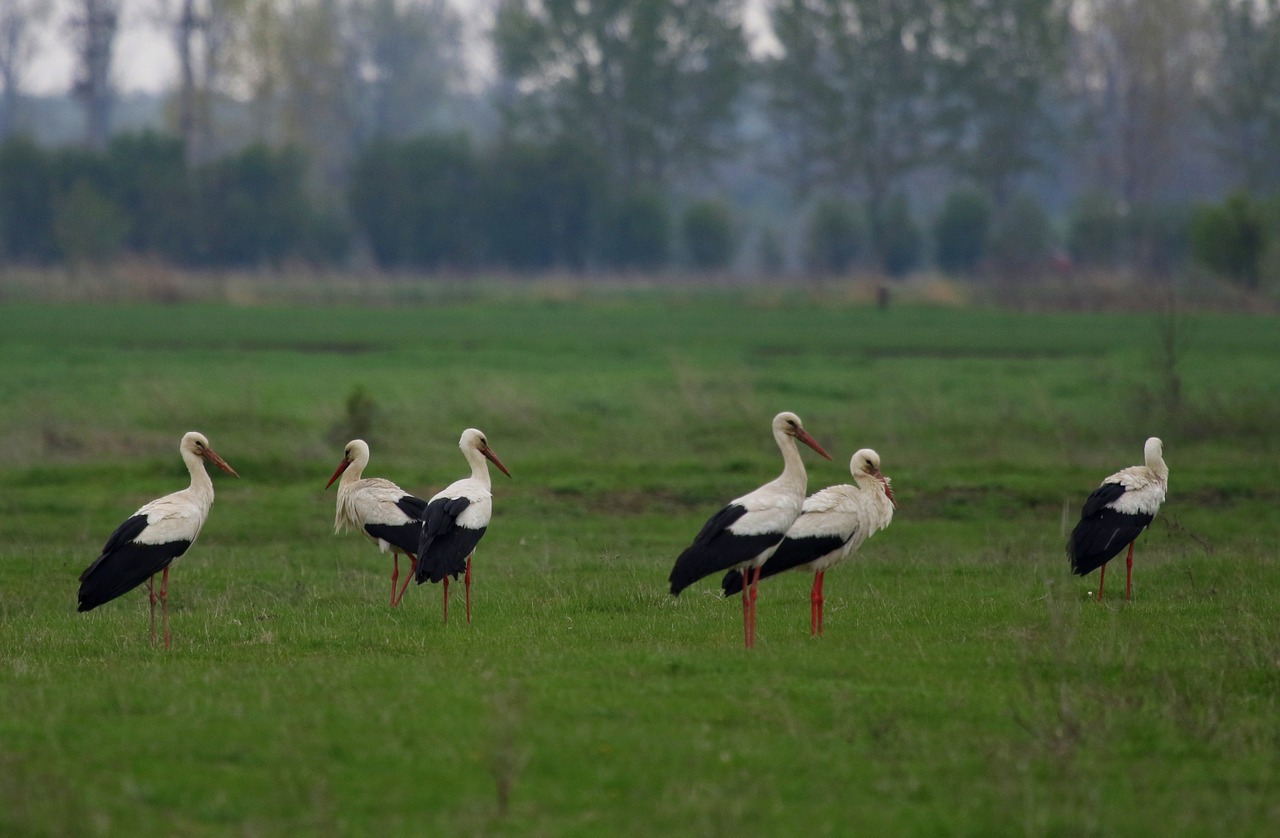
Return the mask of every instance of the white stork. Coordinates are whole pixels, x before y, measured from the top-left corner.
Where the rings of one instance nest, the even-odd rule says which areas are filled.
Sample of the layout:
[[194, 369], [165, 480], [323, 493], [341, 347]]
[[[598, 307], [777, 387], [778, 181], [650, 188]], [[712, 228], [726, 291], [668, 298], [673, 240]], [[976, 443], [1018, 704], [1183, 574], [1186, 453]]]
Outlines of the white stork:
[[470, 477], [456, 481], [431, 498], [426, 509], [418, 547], [417, 583], [443, 582], [443, 614], [447, 624], [449, 576], [456, 580], [460, 573], [465, 575], [467, 620], [471, 622], [470, 588], [472, 556], [490, 521], [492, 512], [491, 482], [486, 458], [510, 478], [510, 473], [490, 447], [483, 432], [470, 427], [461, 434], [459, 446], [471, 468]]
[[[743, 587], [748, 589], [743, 598], [744, 640], [747, 648], [754, 646], [755, 603], [760, 567], [771, 556], [800, 513], [805, 497], [808, 478], [795, 440], [803, 442], [827, 459], [832, 459], [804, 429], [799, 417], [789, 412], [781, 412], [772, 420], [772, 433], [784, 459], [784, 469], [779, 477], [755, 490], [732, 501], [707, 521], [692, 543], [677, 559], [669, 576], [671, 594], [678, 596], [683, 589], [705, 576], [730, 569], [741, 573]], [[755, 578], [747, 579], [753, 568]]]
[[[390, 550], [393, 554], [393, 571], [391, 577], [391, 607], [398, 605], [417, 565], [416, 553], [426, 502], [410, 494], [391, 481], [381, 478], [363, 478], [362, 474], [370, 459], [370, 449], [365, 441], [356, 438], [346, 445], [342, 460], [326, 485], [326, 489], [341, 476], [337, 492], [335, 533], [344, 532], [348, 527], [365, 533], [384, 554]], [[411, 570], [397, 594], [396, 585], [399, 577], [398, 556], [402, 552], [411, 560]]]
[[1126, 468], [1107, 477], [1088, 497], [1083, 507], [1081, 519], [1072, 532], [1068, 541], [1067, 550], [1074, 574], [1084, 576], [1096, 568], [1101, 568], [1097, 600], [1102, 601], [1106, 564], [1128, 544], [1126, 598], [1131, 599], [1132, 563], [1135, 540], [1153, 520], [1166, 496], [1169, 472], [1162, 456], [1163, 443], [1159, 438], [1153, 437], [1146, 440], [1144, 451], [1145, 464]]
[[193, 431], [185, 434], [180, 442], [180, 452], [192, 479], [189, 487], [147, 503], [126, 520], [109, 536], [99, 557], [79, 576], [78, 611], [85, 612], [112, 600], [147, 581], [151, 608], [151, 640], [155, 642], [155, 605], [154, 574], [163, 572], [160, 592], [165, 648], [170, 648], [170, 634], [167, 613], [167, 581], [171, 563], [184, 554], [196, 539], [208, 515], [214, 500], [213, 484], [201, 460], [207, 459], [225, 472], [238, 477], [238, 473], [211, 448], [206, 436]]
[[[859, 549], [867, 538], [888, 526], [897, 505], [888, 478], [880, 471], [880, 456], [873, 449], [860, 449], [851, 458], [850, 469], [856, 485], [840, 484], [820, 490], [805, 500], [801, 512], [774, 553], [761, 567], [759, 577], [763, 579], [788, 570], [807, 569], [815, 572], [811, 593], [811, 636], [823, 634], [823, 588], [825, 571], [842, 562]], [[724, 595], [729, 596], [743, 591], [742, 575], [731, 570], [722, 581]]]

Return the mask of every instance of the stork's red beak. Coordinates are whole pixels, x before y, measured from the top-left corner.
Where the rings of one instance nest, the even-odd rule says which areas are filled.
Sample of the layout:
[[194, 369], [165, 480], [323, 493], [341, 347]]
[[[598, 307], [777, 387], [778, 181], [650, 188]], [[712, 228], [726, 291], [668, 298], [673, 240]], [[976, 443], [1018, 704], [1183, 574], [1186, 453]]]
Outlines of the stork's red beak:
[[344, 457], [344, 458], [332, 475], [325, 487], [325, 489], [329, 488], [348, 467], [352, 461]]
[[826, 459], [831, 460], [831, 456], [823, 449], [817, 441], [802, 428], [798, 428], [795, 434], [796, 438], [810, 447]]
[[889, 478], [877, 471], [874, 476], [882, 483], [885, 494], [895, 509], [897, 509], [898, 505], [890, 484]]
[[205, 447], [203, 456], [223, 471], [239, 478], [238, 473], [220, 456], [211, 448]]
[[496, 467], [510, 478], [511, 476], [508, 470], [502, 463], [494, 452], [486, 445], [481, 450], [484, 456], [496, 465]]

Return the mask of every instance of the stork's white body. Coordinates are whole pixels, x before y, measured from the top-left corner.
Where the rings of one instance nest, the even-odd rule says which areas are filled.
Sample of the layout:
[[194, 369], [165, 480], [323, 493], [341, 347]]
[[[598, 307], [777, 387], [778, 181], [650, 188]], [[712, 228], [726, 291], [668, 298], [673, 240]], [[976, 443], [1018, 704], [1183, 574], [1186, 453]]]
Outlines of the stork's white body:
[[490, 447], [484, 434], [477, 429], [469, 428], [460, 437], [459, 446], [471, 470], [470, 476], [456, 481], [432, 497], [427, 505], [420, 537], [416, 578], [419, 584], [426, 582], [443, 583], [443, 600], [444, 618], [447, 623], [448, 589], [449, 578], [465, 574], [467, 620], [471, 621], [470, 591], [471, 583], [471, 562], [474, 551], [490, 523], [492, 512], [492, 485], [487, 462], [493, 462], [504, 474], [511, 475]]
[[398, 555], [403, 552], [416, 567], [416, 551], [425, 503], [389, 480], [381, 478], [363, 478], [363, 472], [370, 459], [370, 447], [361, 439], [349, 441], [334, 477], [341, 476], [337, 491], [335, 533], [340, 533], [350, 528], [362, 533], [374, 542], [382, 553], [392, 552], [393, 559], [391, 606], [397, 605], [408, 580], [397, 595], [396, 584], [399, 577]]
[[1153, 521], [1165, 499], [1168, 486], [1169, 470], [1162, 457], [1163, 445], [1159, 438], [1151, 437], [1144, 444], [1144, 464], [1123, 469], [1107, 477], [1088, 497], [1083, 507], [1081, 516], [1068, 541], [1067, 550], [1074, 574], [1084, 575], [1100, 567], [1098, 599], [1102, 599], [1106, 564], [1128, 545], [1126, 598], [1131, 597], [1132, 558], [1134, 541]]
[[[851, 457], [850, 467], [855, 483], [835, 485], [816, 492], [804, 501], [801, 513], [788, 530], [785, 537], [762, 567], [760, 573], [762, 579], [790, 570], [807, 569], [815, 573], [811, 603], [811, 633], [821, 634], [823, 626], [823, 575], [826, 570], [844, 561], [873, 534], [889, 525], [896, 505], [888, 478], [880, 473], [880, 457], [873, 449], [861, 449]], [[738, 572], [730, 571], [723, 579], [722, 586], [726, 596], [736, 594], [744, 588]]]
[[[727, 570], [745, 574], [754, 569], [758, 576], [759, 568], [771, 557], [788, 530], [799, 515], [804, 502], [808, 476], [796, 444], [797, 438], [829, 459], [828, 455], [806, 431], [795, 414], [785, 412], [777, 415], [772, 422], [772, 433], [784, 461], [783, 471], [778, 477], [755, 490], [732, 501], [709, 519], [690, 545], [677, 559], [669, 576], [671, 594], [677, 595], [692, 583], [708, 575]], [[754, 596], [744, 597], [744, 631], [746, 646], [751, 647], [754, 641]]]
[[167, 578], [170, 565], [188, 550], [198, 537], [213, 505], [214, 497], [213, 485], [202, 460], [207, 459], [233, 476], [237, 473], [211, 448], [204, 435], [193, 431], [184, 435], [180, 444], [180, 452], [190, 476], [189, 487], [145, 504], [119, 526], [108, 539], [99, 556], [80, 576], [78, 611], [89, 611], [133, 589], [145, 581], [151, 580], [152, 636], [154, 641], [154, 574], [164, 573], [160, 596], [164, 621], [166, 648], [170, 645], [167, 615]]

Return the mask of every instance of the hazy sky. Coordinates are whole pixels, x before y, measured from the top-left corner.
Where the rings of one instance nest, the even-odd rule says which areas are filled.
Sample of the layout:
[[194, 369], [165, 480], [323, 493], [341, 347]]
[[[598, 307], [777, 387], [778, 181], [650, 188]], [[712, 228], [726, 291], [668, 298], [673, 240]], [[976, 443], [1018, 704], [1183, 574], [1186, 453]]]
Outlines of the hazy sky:
[[[123, 0], [122, 20], [113, 55], [113, 77], [122, 92], [157, 92], [174, 87], [178, 75], [176, 53], [164, 19], [166, 11], [177, 8], [178, 0]], [[74, 73], [74, 63], [66, 20], [76, 0], [51, 0], [55, 12], [41, 32], [38, 52], [23, 85], [25, 92], [33, 94], [60, 94], [70, 90]], [[473, 38], [480, 40], [486, 27], [488, 12], [497, 0], [449, 0], [468, 19]], [[746, 0], [748, 32], [752, 32], [755, 48], [761, 48], [760, 34], [764, 27], [763, 0]], [[477, 49], [476, 65], [482, 68], [488, 65], [481, 49]]]

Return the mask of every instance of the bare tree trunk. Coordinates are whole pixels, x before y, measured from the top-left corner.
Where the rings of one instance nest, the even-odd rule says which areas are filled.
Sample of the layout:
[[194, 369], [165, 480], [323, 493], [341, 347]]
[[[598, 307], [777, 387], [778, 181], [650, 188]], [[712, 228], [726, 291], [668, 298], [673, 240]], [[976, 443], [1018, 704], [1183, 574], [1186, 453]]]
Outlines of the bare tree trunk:
[[189, 167], [201, 157], [197, 134], [195, 69], [194, 64], [194, 41], [199, 23], [194, 10], [195, 0], [183, 0], [177, 23], [177, 43], [181, 78], [180, 83], [178, 109], [178, 123], [179, 133], [183, 140], [185, 158]]
[[75, 95], [82, 100], [85, 110], [85, 144], [90, 149], [100, 151], [107, 147], [110, 137], [110, 123], [113, 100], [110, 72], [113, 45], [118, 26], [118, 0], [81, 0], [81, 16], [72, 19], [71, 26], [78, 31], [78, 53], [79, 65], [74, 91]]

